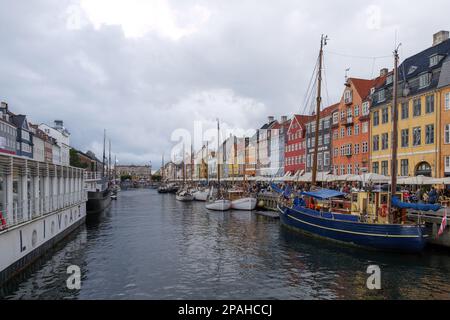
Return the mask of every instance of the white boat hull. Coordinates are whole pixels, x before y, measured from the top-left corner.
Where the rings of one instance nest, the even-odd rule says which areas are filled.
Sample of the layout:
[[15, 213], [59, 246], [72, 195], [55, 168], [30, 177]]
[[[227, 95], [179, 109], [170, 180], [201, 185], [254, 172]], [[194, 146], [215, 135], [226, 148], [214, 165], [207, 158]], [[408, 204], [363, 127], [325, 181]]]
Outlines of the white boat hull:
[[184, 195], [176, 195], [176, 200], [181, 201], [192, 201], [194, 200], [194, 196], [191, 194], [188, 194]]
[[255, 209], [256, 208], [257, 200], [256, 198], [248, 197], [247, 198], [243, 198], [232, 201], [231, 206], [232, 209], [237, 210], [244, 210], [251, 211]]
[[219, 211], [226, 211], [230, 209], [231, 207], [231, 201], [227, 200], [217, 200], [206, 204], [205, 207], [210, 210]]
[[198, 201], [206, 201], [208, 197], [209, 193], [209, 190], [204, 190], [206, 191], [198, 191], [194, 192], [194, 199]]

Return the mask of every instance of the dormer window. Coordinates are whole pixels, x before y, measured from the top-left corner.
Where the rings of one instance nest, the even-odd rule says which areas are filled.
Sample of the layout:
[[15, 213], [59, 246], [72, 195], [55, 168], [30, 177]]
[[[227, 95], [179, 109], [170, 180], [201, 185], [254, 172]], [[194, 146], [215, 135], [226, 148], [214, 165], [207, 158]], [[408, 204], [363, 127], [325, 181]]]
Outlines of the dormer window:
[[375, 87], [372, 87], [370, 90], [370, 94], [373, 95], [375, 91]]
[[393, 75], [392, 74], [390, 75], [386, 78], [386, 85], [388, 85], [392, 83], [393, 81]]
[[378, 94], [378, 102], [381, 102], [385, 100], [386, 98], [385, 94], [385, 90], [383, 89], [379, 91]]
[[426, 73], [419, 76], [419, 87], [422, 88], [429, 86], [431, 81], [431, 73]]
[[408, 71], [408, 75], [412, 74], [413, 73], [417, 70], [417, 66], [411, 66]]
[[442, 57], [441, 55], [436, 54], [431, 56], [430, 55], [430, 59], [429, 66], [431, 67], [435, 66], [441, 61]]

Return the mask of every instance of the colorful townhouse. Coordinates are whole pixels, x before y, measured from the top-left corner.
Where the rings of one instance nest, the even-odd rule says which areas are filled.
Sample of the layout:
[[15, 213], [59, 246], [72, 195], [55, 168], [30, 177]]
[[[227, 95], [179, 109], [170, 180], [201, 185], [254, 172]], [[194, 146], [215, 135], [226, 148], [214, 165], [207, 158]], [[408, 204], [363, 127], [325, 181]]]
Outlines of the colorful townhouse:
[[369, 145], [370, 135], [369, 131], [370, 117], [370, 102], [368, 98], [372, 90], [384, 81], [388, 69], [383, 69], [378, 78], [371, 80], [352, 78], [347, 79], [342, 97], [337, 109], [332, 115], [332, 151], [333, 173], [337, 175], [354, 174], [358, 174], [369, 171], [370, 160]]
[[[445, 170], [442, 166], [448, 151], [442, 151], [442, 157], [439, 147], [447, 150], [445, 139], [445, 122], [448, 118], [445, 109], [445, 98], [448, 91], [449, 74], [448, 59], [450, 48], [449, 32], [441, 31], [433, 36], [433, 45], [425, 50], [406, 59], [398, 68], [399, 89], [398, 110], [398, 176], [415, 176], [420, 175], [436, 177], [440, 177]], [[371, 117], [371, 172], [390, 175], [391, 171], [392, 108], [393, 74], [391, 71], [387, 76], [383, 84], [375, 90], [372, 98]], [[442, 121], [441, 113], [446, 120]], [[440, 141], [444, 135], [442, 143]]]
[[289, 120], [287, 116], [282, 116], [279, 121], [274, 124], [270, 130], [270, 135], [271, 139], [270, 144], [270, 176], [275, 177], [282, 177], [285, 173], [284, 169], [285, 157], [285, 148], [287, 136], [287, 132], [289, 128], [291, 120]]
[[290, 125], [287, 131], [285, 147], [285, 173], [289, 173], [294, 176], [296, 173], [303, 174], [306, 170], [306, 124], [313, 120], [314, 116], [302, 115], [294, 115], [290, 123]]
[[[331, 156], [332, 146], [331, 135], [332, 131], [331, 129], [332, 115], [338, 110], [339, 104], [334, 104], [322, 110], [320, 114], [319, 134], [318, 149], [318, 156], [317, 161], [318, 167], [318, 172], [331, 172], [332, 170]], [[312, 119], [306, 125], [306, 172], [311, 172], [314, 158], [315, 139], [316, 121], [314, 115]]]
[[270, 159], [271, 153], [271, 129], [278, 124], [277, 120], [275, 120], [273, 116], [268, 116], [268, 122], [263, 125], [258, 131], [257, 138], [257, 151], [256, 156], [257, 154], [256, 176], [271, 176], [271, 163]]

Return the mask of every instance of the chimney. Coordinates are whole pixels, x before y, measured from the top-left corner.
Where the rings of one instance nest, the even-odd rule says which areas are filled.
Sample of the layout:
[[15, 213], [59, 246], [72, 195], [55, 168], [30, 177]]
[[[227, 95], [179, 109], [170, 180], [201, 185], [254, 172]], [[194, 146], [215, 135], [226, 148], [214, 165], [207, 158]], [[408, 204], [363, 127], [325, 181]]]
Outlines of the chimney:
[[384, 76], [387, 75], [388, 71], [388, 69], [386, 68], [384, 68], [380, 70], [380, 76]]
[[56, 120], [55, 119], [54, 124], [55, 129], [61, 129], [65, 128], [63, 126], [63, 121], [61, 120]]
[[287, 121], [287, 116], [281, 116], [281, 123], [283, 123]]
[[269, 123], [274, 121], [274, 116], [268, 116], [268, 121]]
[[433, 46], [437, 45], [449, 39], [449, 31], [445, 31], [443, 30], [438, 32], [433, 35]]

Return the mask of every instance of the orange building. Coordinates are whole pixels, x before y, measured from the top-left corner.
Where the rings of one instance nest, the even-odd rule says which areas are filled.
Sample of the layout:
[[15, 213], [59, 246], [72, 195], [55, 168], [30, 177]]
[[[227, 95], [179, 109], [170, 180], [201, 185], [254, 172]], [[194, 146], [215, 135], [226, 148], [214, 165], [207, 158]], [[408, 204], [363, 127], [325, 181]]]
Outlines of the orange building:
[[332, 153], [333, 173], [338, 175], [351, 174], [360, 174], [362, 169], [369, 171], [370, 159], [370, 101], [369, 96], [374, 89], [384, 81], [388, 70], [384, 68], [376, 79], [371, 80], [352, 78], [348, 78], [338, 109], [333, 113], [332, 120]]

